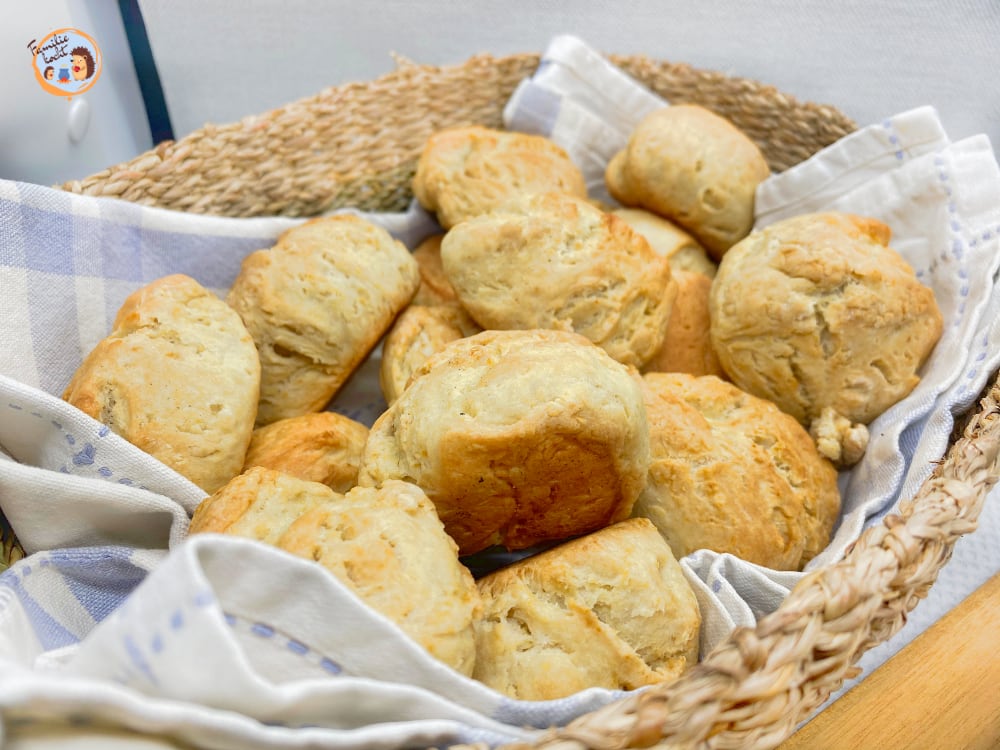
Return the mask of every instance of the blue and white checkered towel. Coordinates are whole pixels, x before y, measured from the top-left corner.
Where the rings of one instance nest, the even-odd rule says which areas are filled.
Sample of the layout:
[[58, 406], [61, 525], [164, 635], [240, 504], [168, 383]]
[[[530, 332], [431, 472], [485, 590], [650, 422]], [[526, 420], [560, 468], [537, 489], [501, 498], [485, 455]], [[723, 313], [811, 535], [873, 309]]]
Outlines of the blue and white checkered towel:
[[[567, 721], [618, 696], [595, 689], [558, 702], [530, 703], [509, 700], [437, 663], [319, 567], [246, 540], [208, 536], [185, 540], [188, 516], [203, 495], [195, 486], [57, 398], [85, 353], [107, 333], [118, 307], [132, 290], [162, 275], [183, 271], [222, 295], [248, 252], [269, 245], [294, 219], [232, 219], [192, 216], [0, 180], [0, 503], [30, 555], [0, 577], [0, 716], [10, 724], [52, 719], [111, 723], [213, 747], [388, 747], [529, 739], [538, 727]], [[994, 279], [1000, 259], [1000, 169], [985, 137], [950, 144], [932, 109], [923, 108], [871, 125], [760, 187], [758, 225], [793, 212], [834, 208], [876, 216], [894, 228], [894, 243], [937, 293], [948, 327], [917, 391], [871, 425], [872, 442], [864, 462], [843, 477], [845, 512], [836, 537], [815, 565], [836, 558], [857, 534], [919, 485], [946, 444], [954, 411], [968, 406], [1000, 361], [1000, 294]], [[663, 103], [571, 36], [554, 39], [536, 76], [521, 85], [505, 112], [509, 127], [548, 134], [575, 156], [597, 193], [604, 164], [642, 115]], [[802, 574], [764, 570], [727, 555], [700, 552], [682, 561], [704, 612], [703, 649], [776, 606]], [[370, 423], [383, 406], [371, 362], [333, 407]], [[406, 215], [370, 216], [412, 246], [437, 227], [416, 208]]]

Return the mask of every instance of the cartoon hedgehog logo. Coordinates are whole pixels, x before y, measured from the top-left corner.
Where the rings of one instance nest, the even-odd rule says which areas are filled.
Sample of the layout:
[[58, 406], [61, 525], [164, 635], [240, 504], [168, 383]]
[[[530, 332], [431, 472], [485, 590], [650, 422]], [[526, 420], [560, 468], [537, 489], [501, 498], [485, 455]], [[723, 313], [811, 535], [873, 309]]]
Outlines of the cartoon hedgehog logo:
[[95, 63], [94, 58], [90, 50], [83, 46], [78, 46], [72, 50], [71, 54], [72, 70], [72, 75], [74, 80], [82, 81], [90, 78], [94, 75], [95, 69]]
[[64, 28], [50, 33], [39, 41], [33, 40], [26, 45], [32, 54], [32, 64], [36, 79], [44, 90], [51, 94], [69, 98], [83, 93], [91, 88], [99, 78], [102, 64], [101, 51], [95, 40], [85, 33], [76, 29]]

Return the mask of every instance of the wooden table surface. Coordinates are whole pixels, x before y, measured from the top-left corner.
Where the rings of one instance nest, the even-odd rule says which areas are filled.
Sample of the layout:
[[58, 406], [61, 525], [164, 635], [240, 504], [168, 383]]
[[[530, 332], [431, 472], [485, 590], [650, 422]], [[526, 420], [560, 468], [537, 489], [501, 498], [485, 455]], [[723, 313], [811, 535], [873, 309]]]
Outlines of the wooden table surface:
[[972, 750], [1000, 748], [1000, 574], [996, 575], [931, 627], [779, 746], [779, 750], [904, 750]]

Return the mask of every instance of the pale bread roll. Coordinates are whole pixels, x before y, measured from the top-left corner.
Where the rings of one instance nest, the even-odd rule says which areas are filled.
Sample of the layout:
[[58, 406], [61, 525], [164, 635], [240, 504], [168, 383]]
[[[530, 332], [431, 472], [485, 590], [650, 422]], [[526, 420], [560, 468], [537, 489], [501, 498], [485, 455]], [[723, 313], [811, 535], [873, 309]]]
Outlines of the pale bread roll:
[[383, 341], [382, 355], [379, 374], [379, 382], [386, 403], [391, 405], [404, 390], [412, 374], [430, 357], [452, 341], [478, 332], [482, 330], [457, 304], [428, 306], [410, 304], [397, 319]]
[[519, 195], [554, 191], [567, 193], [582, 198], [586, 198], [586, 185], [582, 174], [563, 149], [543, 136], [494, 130], [479, 126], [450, 128], [436, 133], [429, 138], [419, 158], [413, 182], [413, 191], [421, 205], [435, 213], [441, 226], [448, 229], [464, 221], [493, 210]]
[[240, 315], [256, 341], [262, 367], [261, 392], [256, 425], [265, 425], [285, 418], [322, 410], [409, 302], [419, 283], [418, 265], [408, 250], [385, 230], [353, 215], [316, 218], [281, 234], [272, 250], [258, 250], [246, 258], [226, 300]]
[[323, 484], [302, 480], [276, 470], [262, 467], [253, 467], [234, 478], [199, 504], [194, 512], [188, 534], [211, 533], [228, 534], [252, 539], [274, 545], [289, 526], [303, 514], [335, 497], [333, 490]]
[[240, 472], [255, 420], [260, 383], [260, 365], [252, 338], [239, 318], [225, 303], [188, 276], [172, 275], [153, 282], [129, 295], [116, 316], [112, 332], [86, 356], [65, 390], [64, 399], [211, 494]]
[[343, 415], [331, 412], [318, 412], [285, 419], [254, 430], [244, 463], [244, 470], [257, 466], [273, 469], [305, 480], [324, 483], [337, 492], [346, 492], [357, 485], [357, 475], [368, 432], [366, 426]]
[[669, 220], [643, 209], [633, 208], [617, 208], [611, 212], [624, 221], [647, 240], [654, 251], [668, 259], [674, 272], [682, 271], [699, 272], [713, 279], [717, 271], [717, 265], [708, 255], [705, 249], [689, 234]]
[[473, 672], [475, 660], [474, 624], [481, 614], [481, 601], [471, 573], [459, 563], [455, 544], [444, 531], [432, 505], [420, 488], [404, 482], [388, 481], [379, 489], [358, 487], [304, 514], [285, 531], [277, 546], [296, 555], [319, 562], [372, 607], [386, 616], [432, 655], [468, 677]]
[[654, 526], [645, 519], [631, 519], [598, 531], [509, 566], [479, 580], [485, 611], [476, 628], [477, 659], [473, 676], [499, 692], [520, 700], [548, 700], [564, 697], [590, 687], [628, 690], [675, 679], [697, 661], [701, 618], [697, 601], [680, 567]]
[[621, 220], [571, 196], [553, 193], [521, 198], [496, 211], [468, 221], [450, 230], [441, 245], [442, 265], [463, 307], [485, 329], [551, 329], [577, 332], [602, 347], [618, 361], [639, 367], [661, 347], [664, 331], [676, 293], [668, 261], [651, 250], [649, 243]]
[[499, 543], [513, 550], [585, 533], [626, 518], [645, 483], [648, 464], [648, 435], [640, 386], [634, 374], [579, 335], [554, 331], [488, 331], [452, 342], [417, 370], [406, 389], [372, 427], [358, 479], [361, 486], [377, 486], [390, 479], [405, 479], [421, 486], [433, 501], [446, 529], [466, 555]]
[[[738, 386], [773, 403], [808, 427], [821, 418], [825, 426], [816, 429], [831, 438], [835, 430], [849, 438], [850, 429], [834, 428], [839, 417], [854, 425], [865, 425], [906, 395], [919, 383], [919, 371], [942, 333], [942, 318], [932, 289], [921, 283], [905, 260], [889, 246], [890, 229], [874, 219], [834, 212], [802, 215], [772, 224], [736, 245], [722, 262], [710, 294], [711, 337], [722, 366]], [[838, 448], [826, 452], [837, 460]]]
[[710, 335], [709, 297], [712, 280], [702, 273], [675, 270], [673, 276], [678, 286], [678, 292], [666, 330], [663, 345], [643, 369], [647, 372], [682, 372], [697, 376], [710, 375], [728, 379], [712, 346]]
[[683, 374], [651, 373], [643, 376], [652, 455], [648, 482], [632, 513], [653, 520], [678, 559], [703, 548], [728, 553], [775, 570], [799, 570], [828, 544], [840, 507], [836, 470], [819, 452], [802, 426], [771, 403], [741, 391], [733, 385], [711, 376], [697, 378]]
[[611, 195], [624, 205], [644, 208], [674, 221], [695, 236], [717, 261], [730, 247], [748, 234], [752, 228], [756, 186], [771, 174], [766, 160], [758, 147], [729, 121], [698, 105], [673, 105], [650, 113], [635, 127], [626, 147], [611, 159], [604, 178]]

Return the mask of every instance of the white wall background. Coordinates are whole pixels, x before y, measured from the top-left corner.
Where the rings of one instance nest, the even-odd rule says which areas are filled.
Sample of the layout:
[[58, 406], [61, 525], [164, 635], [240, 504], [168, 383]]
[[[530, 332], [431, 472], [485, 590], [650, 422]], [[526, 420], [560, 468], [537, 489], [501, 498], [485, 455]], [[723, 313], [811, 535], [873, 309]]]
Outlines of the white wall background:
[[436, 0], [332, 1], [140, 0], [177, 135], [181, 135], [208, 122], [229, 122], [346, 81], [371, 79], [392, 69], [391, 50], [420, 63], [455, 64], [478, 52], [501, 54], [542, 50], [553, 34], [574, 33], [605, 52], [638, 53], [762, 80], [802, 99], [835, 104], [863, 125], [920, 104], [937, 106], [953, 139], [984, 131], [1000, 143], [1000, 1], [996, 0], [628, 0], [509, 0], [505, 2]]

